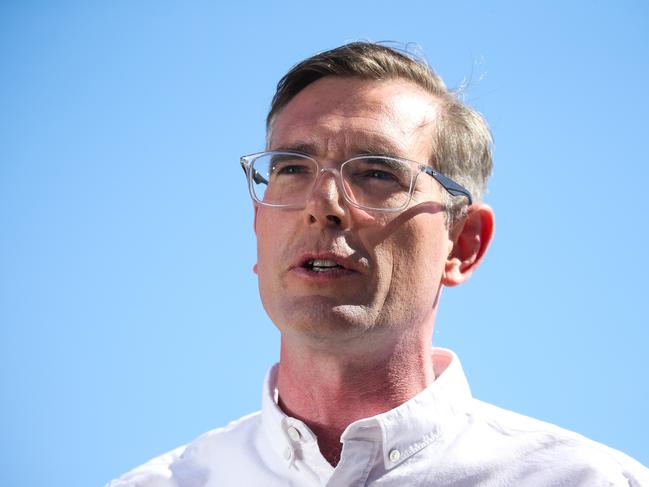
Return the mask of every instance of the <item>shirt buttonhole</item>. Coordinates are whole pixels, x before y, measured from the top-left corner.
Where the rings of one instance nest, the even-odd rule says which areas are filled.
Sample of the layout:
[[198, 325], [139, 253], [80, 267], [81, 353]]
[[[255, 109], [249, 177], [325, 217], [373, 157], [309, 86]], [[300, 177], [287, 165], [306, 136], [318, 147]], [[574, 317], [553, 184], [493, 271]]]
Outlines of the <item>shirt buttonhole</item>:
[[283, 455], [285, 460], [290, 461], [292, 457], [292, 452], [291, 448], [287, 446], [284, 450]]

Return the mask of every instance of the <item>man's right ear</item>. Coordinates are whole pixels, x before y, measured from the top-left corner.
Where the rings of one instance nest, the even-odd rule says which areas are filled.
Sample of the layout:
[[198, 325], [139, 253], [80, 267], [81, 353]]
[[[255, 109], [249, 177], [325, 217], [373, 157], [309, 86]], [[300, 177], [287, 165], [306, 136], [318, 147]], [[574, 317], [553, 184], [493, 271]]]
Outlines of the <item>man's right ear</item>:
[[450, 287], [463, 283], [469, 278], [481, 262], [483, 257], [493, 238], [495, 227], [495, 219], [493, 210], [487, 204], [474, 204], [469, 207], [467, 216], [455, 224], [453, 248], [447, 259], [442, 281], [445, 286]]

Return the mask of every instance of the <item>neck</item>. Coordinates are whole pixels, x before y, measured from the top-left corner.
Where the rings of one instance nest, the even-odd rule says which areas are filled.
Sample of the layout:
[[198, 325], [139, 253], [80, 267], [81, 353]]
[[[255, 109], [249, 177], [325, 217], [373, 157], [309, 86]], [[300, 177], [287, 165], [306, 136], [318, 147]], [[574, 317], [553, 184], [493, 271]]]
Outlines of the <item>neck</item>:
[[340, 437], [349, 424], [360, 419], [373, 416], [395, 408], [413, 397], [433, 382], [434, 376], [431, 353], [431, 342], [432, 326], [423, 336], [412, 337], [402, 334], [387, 346], [364, 346], [360, 351], [356, 344], [336, 344], [330, 347], [321, 343], [316, 344], [283, 336], [278, 377], [279, 405], [289, 415], [301, 420], [316, 434], [321, 453], [333, 466], [337, 464], [342, 447]]

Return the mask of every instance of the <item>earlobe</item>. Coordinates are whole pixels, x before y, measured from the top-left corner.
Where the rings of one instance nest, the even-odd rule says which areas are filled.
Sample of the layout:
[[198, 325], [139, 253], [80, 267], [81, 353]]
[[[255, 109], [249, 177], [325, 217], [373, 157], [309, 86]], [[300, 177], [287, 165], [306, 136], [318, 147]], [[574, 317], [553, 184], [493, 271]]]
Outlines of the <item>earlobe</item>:
[[487, 204], [475, 204], [469, 208], [467, 216], [456, 224], [459, 228], [454, 229], [453, 247], [446, 261], [442, 283], [450, 287], [461, 284], [470, 278], [473, 272], [479, 265], [493, 238], [495, 227], [495, 217], [492, 209]]

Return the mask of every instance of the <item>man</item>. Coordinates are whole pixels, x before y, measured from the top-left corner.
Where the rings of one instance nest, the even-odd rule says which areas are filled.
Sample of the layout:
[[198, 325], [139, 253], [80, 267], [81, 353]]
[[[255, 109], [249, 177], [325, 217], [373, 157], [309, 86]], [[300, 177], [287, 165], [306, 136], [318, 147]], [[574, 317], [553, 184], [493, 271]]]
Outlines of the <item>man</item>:
[[464, 283], [479, 265], [494, 235], [494, 214], [481, 200], [491, 168], [490, 133], [481, 116], [458, 101], [428, 66], [386, 46], [354, 42], [298, 63], [280, 82], [268, 118], [267, 151], [241, 158], [255, 206], [254, 226], [258, 244], [257, 272], [262, 303], [281, 333], [280, 363], [269, 371], [264, 389], [262, 411], [235, 421], [142, 466], [109, 485], [116, 486], [389, 486], [424, 485], [447, 486], [629, 486], [649, 485], [649, 471], [626, 455], [559, 428], [473, 400], [458, 359], [451, 351], [430, 348], [441, 288]]

